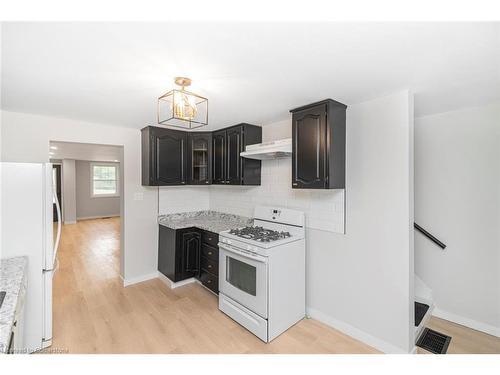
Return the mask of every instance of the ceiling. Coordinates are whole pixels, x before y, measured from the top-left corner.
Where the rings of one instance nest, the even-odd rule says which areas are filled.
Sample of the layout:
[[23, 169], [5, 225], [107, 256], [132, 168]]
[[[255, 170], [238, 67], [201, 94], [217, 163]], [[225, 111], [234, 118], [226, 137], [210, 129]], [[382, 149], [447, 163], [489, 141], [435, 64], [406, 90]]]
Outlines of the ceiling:
[[117, 146], [113, 146], [92, 144], [50, 141], [50, 160], [67, 159], [94, 161], [117, 162], [121, 161], [122, 149], [124, 148]]
[[4, 23], [2, 33], [2, 109], [49, 115], [137, 128], [156, 124], [156, 98], [170, 90], [175, 76], [187, 76], [193, 79], [192, 91], [209, 98], [209, 128], [214, 129], [242, 122], [262, 125], [287, 118], [289, 109], [325, 98], [331, 98], [349, 105], [407, 88], [415, 92], [415, 112], [417, 116], [446, 111], [500, 99], [499, 23], [193, 23]]

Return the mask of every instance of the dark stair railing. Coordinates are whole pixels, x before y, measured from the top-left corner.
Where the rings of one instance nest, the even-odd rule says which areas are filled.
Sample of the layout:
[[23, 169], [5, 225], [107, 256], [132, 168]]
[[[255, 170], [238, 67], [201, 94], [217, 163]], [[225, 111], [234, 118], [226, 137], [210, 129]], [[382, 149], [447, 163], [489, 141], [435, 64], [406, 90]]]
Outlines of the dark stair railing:
[[416, 223], [414, 223], [414, 228], [424, 235], [437, 245], [443, 249], [447, 248], [446, 247], [446, 245], [420, 226]]

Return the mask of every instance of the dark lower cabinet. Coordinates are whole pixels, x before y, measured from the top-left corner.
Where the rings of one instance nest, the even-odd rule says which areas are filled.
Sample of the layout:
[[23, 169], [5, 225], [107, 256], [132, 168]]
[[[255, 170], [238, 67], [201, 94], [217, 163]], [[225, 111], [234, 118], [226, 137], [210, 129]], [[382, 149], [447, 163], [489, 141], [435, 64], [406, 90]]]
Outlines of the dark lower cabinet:
[[178, 282], [190, 278], [195, 277], [206, 287], [218, 295], [218, 267], [219, 263], [218, 256], [218, 234], [194, 228], [180, 229], [175, 230], [161, 225], [159, 225], [158, 268], [158, 270], [173, 282]]
[[201, 239], [201, 233], [195, 228], [182, 229], [176, 230], [159, 225], [158, 265], [158, 270], [173, 282], [181, 281], [193, 277], [198, 276], [200, 263]]
[[219, 293], [218, 285], [219, 265], [219, 251], [217, 246], [219, 238], [218, 234], [207, 231], [202, 231], [202, 240], [200, 256], [200, 274], [199, 278], [201, 283], [210, 290], [217, 294]]
[[196, 229], [192, 229], [194, 230], [180, 231], [180, 238], [182, 255], [181, 260], [181, 265], [182, 279], [186, 279], [192, 277], [197, 277], [199, 273], [200, 269], [200, 261], [201, 239], [201, 233]]
[[345, 189], [345, 162], [346, 128], [346, 105], [329, 99], [292, 110], [292, 188], [327, 189]]
[[219, 293], [218, 288], [218, 277], [217, 277], [210, 273], [206, 272], [202, 272], [200, 276], [200, 281], [205, 287], [209, 289], [213, 292], [217, 294]]

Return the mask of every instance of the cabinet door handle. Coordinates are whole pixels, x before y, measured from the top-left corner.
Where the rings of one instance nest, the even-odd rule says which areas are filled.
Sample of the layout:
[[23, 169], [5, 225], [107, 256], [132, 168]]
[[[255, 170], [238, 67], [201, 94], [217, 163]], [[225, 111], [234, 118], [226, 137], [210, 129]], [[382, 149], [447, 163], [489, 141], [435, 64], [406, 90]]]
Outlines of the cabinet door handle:
[[208, 237], [208, 240], [211, 241], [213, 239], [210, 237]]
[[210, 250], [208, 253], [208, 255], [212, 255], [213, 254]]
[[208, 265], [208, 269], [211, 269], [212, 267], [212, 265]]
[[210, 278], [207, 282], [207, 284], [211, 284], [212, 280], [211, 282]]

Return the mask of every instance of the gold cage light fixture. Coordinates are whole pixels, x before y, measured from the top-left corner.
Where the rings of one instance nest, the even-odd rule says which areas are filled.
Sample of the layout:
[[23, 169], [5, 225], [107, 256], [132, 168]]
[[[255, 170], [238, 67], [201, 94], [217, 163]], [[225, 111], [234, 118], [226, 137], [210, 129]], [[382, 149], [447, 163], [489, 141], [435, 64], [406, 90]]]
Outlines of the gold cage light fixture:
[[175, 84], [181, 88], [175, 88], [158, 98], [158, 124], [166, 125], [188, 129], [193, 129], [208, 125], [208, 99], [197, 94], [185, 90], [185, 87], [191, 86], [191, 79], [184, 77], [176, 77], [174, 80]]

